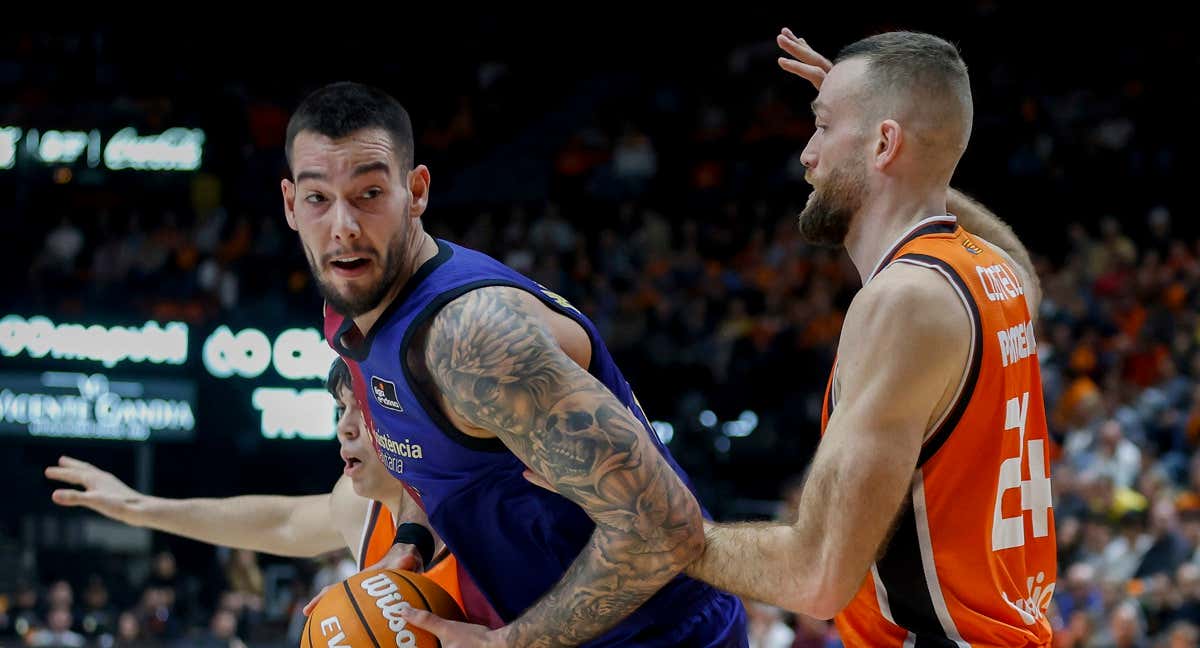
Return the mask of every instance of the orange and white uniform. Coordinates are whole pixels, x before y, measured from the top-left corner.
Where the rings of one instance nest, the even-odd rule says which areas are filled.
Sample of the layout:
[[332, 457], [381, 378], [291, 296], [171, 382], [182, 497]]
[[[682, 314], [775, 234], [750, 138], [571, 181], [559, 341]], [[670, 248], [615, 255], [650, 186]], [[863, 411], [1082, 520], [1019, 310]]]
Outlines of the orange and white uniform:
[[[1034, 329], [1021, 282], [1008, 260], [960, 228], [952, 215], [924, 219], [902, 237], [876, 267], [873, 277], [890, 264], [903, 263], [930, 269], [930, 281], [939, 275], [956, 290], [972, 320], [972, 351], [955, 400], [927, 436], [912, 480], [910, 496], [897, 520], [894, 532], [849, 605], [834, 620], [847, 647], [998, 646], [1045, 646], [1051, 644], [1051, 627], [1045, 616], [1056, 581], [1056, 545], [1051, 497], [1048, 435]], [[839, 399], [854, 396], [838, 393], [835, 364], [823, 406], [822, 431]]]
[[[389, 509], [379, 501], [372, 501], [364, 524], [363, 537], [359, 554], [358, 568], [361, 570], [382, 560], [392, 546], [395, 538], [396, 528], [393, 516]], [[444, 548], [435, 558], [423, 574], [435, 582], [451, 595], [461, 608], [465, 608], [459, 582], [458, 563], [454, 556]]]

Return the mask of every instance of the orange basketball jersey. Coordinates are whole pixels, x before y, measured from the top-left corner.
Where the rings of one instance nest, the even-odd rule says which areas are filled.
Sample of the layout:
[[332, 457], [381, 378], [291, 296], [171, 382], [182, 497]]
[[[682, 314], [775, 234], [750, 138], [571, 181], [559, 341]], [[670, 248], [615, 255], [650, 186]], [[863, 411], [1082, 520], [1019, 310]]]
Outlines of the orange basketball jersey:
[[[872, 277], [890, 264], [903, 263], [929, 269], [931, 281], [940, 276], [956, 290], [973, 322], [973, 349], [956, 398], [924, 442], [909, 496], [888, 542], [849, 605], [834, 619], [846, 647], [997, 646], [1043, 646], [1051, 643], [1051, 628], [1044, 615], [1054, 590], [1057, 564], [1048, 450], [1048, 436], [1034, 330], [1023, 287], [1009, 261], [959, 227], [952, 215], [924, 219], [905, 234], [879, 263]], [[853, 398], [853, 394], [838, 394], [835, 365], [825, 397], [822, 431], [839, 399]]]
[[[393, 544], [396, 532], [396, 526], [391, 511], [379, 501], [372, 501], [364, 526], [363, 537], [359, 554], [359, 570], [363, 569], [382, 560]], [[459, 583], [457, 559], [445, 549], [433, 561], [423, 574], [444, 588], [458, 604], [461, 609], [465, 609]]]

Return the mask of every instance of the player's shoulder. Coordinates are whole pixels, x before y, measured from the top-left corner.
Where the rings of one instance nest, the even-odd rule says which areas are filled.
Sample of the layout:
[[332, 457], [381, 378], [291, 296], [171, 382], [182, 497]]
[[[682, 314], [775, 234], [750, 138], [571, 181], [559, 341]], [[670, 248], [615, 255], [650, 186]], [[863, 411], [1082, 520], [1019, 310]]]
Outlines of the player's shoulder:
[[348, 523], [352, 525], [360, 523], [364, 515], [371, 504], [371, 501], [358, 495], [354, 490], [350, 479], [344, 476], [338, 479], [329, 495], [329, 506], [331, 515], [339, 525]]
[[455, 331], [476, 331], [483, 335], [497, 333], [518, 325], [529, 318], [537, 318], [541, 305], [537, 298], [525, 289], [507, 285], [486, 285], [469, 290], [445, 303], [432, 318], [433, 329], [448, 327]]
[[967, 308], [950, 282], [936, 271], [926, 267], [893, 263], [885, 268], [865, 285], [854, 298], [845, 317], [839, 355], [858, 353], [902, 355], [907, 352], [926, 354], [932, 349], [950, 350], [968, 344], [972, 334], [972, 322]]
[[969, 351], [973, 334], [973, 324], [968, 310], [949, 281], [934, 270], [920, 266], [891, 264], [869, 281], [854, 299], [846, 315], [838, 351], [840, 368], [847, 368], [842, 388], [854, 390], [861, 380], [911, 382], [939, 389], [939, 381], [961, 375], [963, 359]]
[[934, 319], [940, 319], [961, 309], [961, 299], [956, 289], [938, 269], [925, 266], [899, 262], [894, 262], [884, 268], [866, 284], [852, 302], [849, 315], [893, 317], [898, 321]]

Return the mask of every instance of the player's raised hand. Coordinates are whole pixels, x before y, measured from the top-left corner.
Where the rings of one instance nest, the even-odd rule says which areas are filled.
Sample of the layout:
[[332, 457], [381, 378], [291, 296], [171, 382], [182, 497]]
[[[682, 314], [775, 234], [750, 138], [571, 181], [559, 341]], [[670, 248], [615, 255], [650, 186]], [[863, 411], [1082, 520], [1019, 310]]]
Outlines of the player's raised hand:
[[61, 506], [81, 506], [89, 508], [101, 514], [124, 523], [137, 526], [143, 524], [138, 515], [145, 504], [146, 496], [134, 490], [110, 473], [85, 462], [66, 456], [61, 456], [57, 465], [45, 468], [45, 477], [82, 488], [63, 488], [52, 491], [52, 501]]
[[784, 70], [808, 80], [815, 88], [820, 89], [826, 75], [832, 66], [831, 62], [815, 50], [803, 39], [798, 37], [789, 29], [785, 27], [777, 37], [777, 44], [788, 54], [794, 58], [780, 57], [777, 62]]

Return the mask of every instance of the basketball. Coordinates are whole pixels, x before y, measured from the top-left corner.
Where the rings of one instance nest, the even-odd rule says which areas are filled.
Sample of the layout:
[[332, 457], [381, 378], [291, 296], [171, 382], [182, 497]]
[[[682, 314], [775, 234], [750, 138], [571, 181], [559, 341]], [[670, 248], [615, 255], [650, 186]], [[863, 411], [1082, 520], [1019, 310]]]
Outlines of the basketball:
[[308, 618], [301, 640], [302, 648], [332, 647], [339, 646], [350, 648], [362, 647], [435, 648], [440, 645], [436, 636], [422, 629], [408, 626], [399, 611], [405, 604], [434, 613], [446, 619], [461, 621], [465, 619], [457, 604], [440, 586], [422, 575], [407, 571], [379, 570], [357, 574], [330, 590], [323, 596]]

